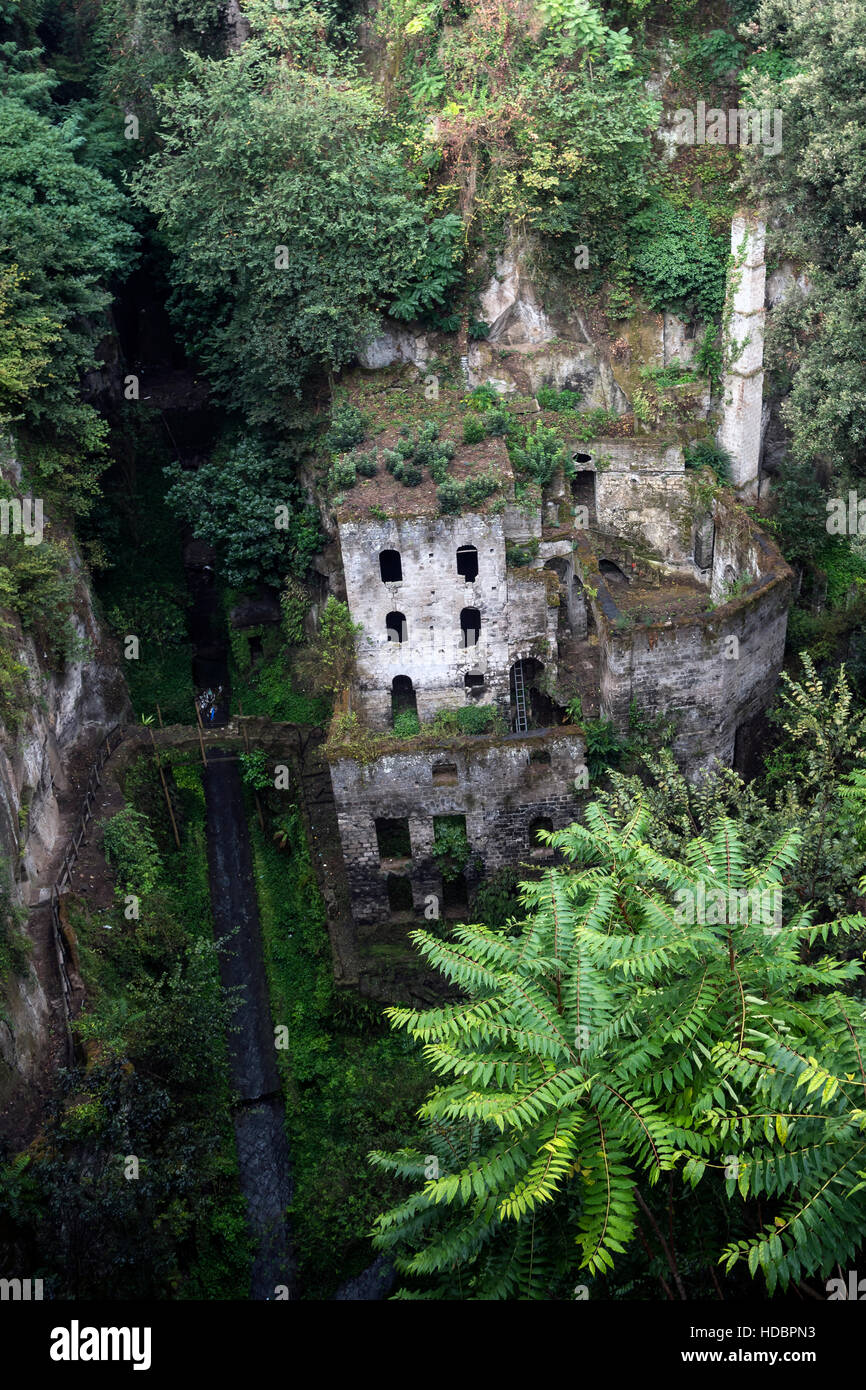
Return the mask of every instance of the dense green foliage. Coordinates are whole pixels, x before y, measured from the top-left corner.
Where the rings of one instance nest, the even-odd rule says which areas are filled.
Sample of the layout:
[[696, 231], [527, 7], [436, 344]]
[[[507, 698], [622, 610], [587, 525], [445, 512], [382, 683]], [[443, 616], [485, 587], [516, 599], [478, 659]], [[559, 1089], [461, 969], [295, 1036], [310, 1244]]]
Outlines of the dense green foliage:
[[413, 197], [413, 181], [394, 144], [380, 138], [380, 113], [361, 89], [279, 63], [263, 44], [253, 41], [222, 62], [189, 57], [189, 81], [162, 93], [163, 144], [135, 180], [136, 196], [156, 214], [172, 255], [175, 315], [190, 348], [202, 358], [214, 384], [251, 425], [285, 426], [292, 418], [291, 400], [313, 368], [336, 368], [350, 359], [363, 339], [375, 336], [378, 312], [412, 290], [422, 307], [427, 284], [429, 242], [422, 208]]
[[383, 1178], [370, 1181], [365, 1152], [386, 1133], [398, 1144], [407, 1140], [410, 1113], [423, 1097], [425, 1080], [415, 1049], [407, 1040], [390, 1034], [377, 1008], [334, 985], [325, 914], [298, 808], [283, 809], [279, 816], [281, 850], [251, 821], [257, 883], [274, 1020], [289, 1027], [289, 1046], [277, 1053], [286, 1089], [288, 1126], [295, 1188], [292, 1222], [304, 1298], [330, 1298], [338, 1284], [370, 1264], [369, 1229], [390, 1185]]
[[[820, 943], [866, 925], [860, 916], [814, 927], [811, 910], [792, 904], [782, 885], [801, 848], [796, 831], [783, 835], [760, 861], [749, 863], [732, 821], [720, 819], [676, 860], [661, 855], [646, 842], [647, 810], [639, 800], [628, 818], [614, 825], [595, 804], [586, 809], [586, 823], [555, 835], [553, 842], [574, 865], [523, 889], [529, 920], [516, 941], [481, 926], [458, 927], [452, 943], [417, 930], [412, 937], [425, 958], [462, 989], [466, 1003], [433, 1010], [388, 1009], [392, 1022], [423, 1043], [428, 1062], [442, 1082], [423, 1106], [425, 1148], [373, 1154], [374, 1163], [407, 1179], [428, 1179], [410, 1198], [378, 1219], [376, 1245], [394, 1255], [403, 1274], [423, 1278], [422, 1296], [477, 1299], [549, 1297], [583, 1272], [590, 1278], [610, 1271], [633, 1237], [644, 1195], [668, 1172], [692, 1186], [723, 1180], [732, 1205], [759, 1194], [766, 1213], [763, 1225], [715, 1252], [730, 1267], [741, 1259], [772, 1288], [853, 1257], [864, 1218], [861, 1088], [850, 1090], [864, 1041], [862, 1020], [846, 994], [862, 969], [820, 950]], [[784, 916], [744, 920], [735, 903], [744, 894], [765, 894], [787, 905]], [[683, 918], [676, 904], [720, 892], [725, 904], [717, 916]]]
[[773, 244], [807, 268], [812, 287], [807, 297], [795, 290], [773, 327], [777, 368], [790, 380], [794, 346], [796, 362], [791, 393], [783, 409], [798, 458], [826, 460], [862, 475], [860, 460], [866, 440], [866, 387], [863, 327], [866, 290], [866, 251], [864, 247], [864, 172], [866, 168], [866, 106], [860, 58], [866, 14], [862, 2], [813, 5], [804, 0], [763, 0], [755, 15], [761, 45], [784, 56], [787, 66], [770, 70], [752, 69], [748, 92], [755, 106], [782, 110], [784, 137], [781, 153], [773, 159], [750, 158], [746, 170], [750, 192], [767, 201]]
[[305, 502], [292, 478], [291, 468], [249, 437], [236, 440], [227, 439], [196, 470], [188, 471], [174, 463], [165, 470], [171, 485], [166, 495], [166, 505], [189, 523], [195, 535], [215, 546], [227, 583], [240, 587], [263, 582], [278, 586], [286, 571], [302, 577], [321, 542], [317, 512]]
[[[221, 990], [211, 932], [202, 792], [199, 774], [180, 765], [175, 768], [177, 818], [184, 831], [182, 851], [169, 846], [167, 821], [154, 768], [137, 768], [128, 779], [128, 789], [139, 809], [129, 808], [114, 819], [108, 838], [132, 892], [144, 891], [143, 876], [147, 877], [146, 913], [128, 920], [121, 905], [109, 911], [79, 901], [72, 910], [83, 968], [89, 984], [88, 1007], [76, 1026], [90, 1063], [63, 1076], [51, 1106], [42, 1143], [29, 1153], [0, 1167], [0, 1273], [18, 1273], [6, 1263], [9, 1251], [23, 1251], [54, 1297], [115, 1298], [244, 1298], [249, 1274], [249, 1250], [231, 1126], [225, 1040], [232, 1002]], [[128, 1155], [138, 1159], [138, 1177], [129, 1177]], [[121, 854], [124, 827], [135, 834]]]

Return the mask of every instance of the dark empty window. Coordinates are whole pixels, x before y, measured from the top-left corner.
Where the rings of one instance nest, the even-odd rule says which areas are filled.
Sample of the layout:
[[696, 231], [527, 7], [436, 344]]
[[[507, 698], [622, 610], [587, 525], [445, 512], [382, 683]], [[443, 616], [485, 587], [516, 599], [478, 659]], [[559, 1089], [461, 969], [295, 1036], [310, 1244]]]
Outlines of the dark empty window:
[[583, 465], [591, 462], [591, 455], [581, 452], [576, 452], [571, 456], [574, 463]]
[[405, 616], [401, 612], [393, 611], [387, 614], [386, 623], [387, 641], [397, 643], [402, 643], [407, 640], [407, 628]]
[[473, 608], [465, 608], [461, 611], [460, 620], [463, 648], [473, 647], [478, 644], [480, 638], [481, 624], [480, 610]]
[[407, 711], [411, 711], [417, 715], [417, 699], [411, 678], [405, 675], [396, 675], [392, 681], [392, 719], [398, 715]]
[[476, 547], [471, 545], [459, 546], [456, 553], [458, 574], [462, 576], [466, 582], [473, 582], [478, 574], [478, 553]]
[[432, 774], [433, 786], [449, 786], [456, 785], [458, 780], [457, 765], [450, 763], [439, 763], [433, 765]]
[[402, 566], [400, 553], [392, 548], [381, 551], [379, 557], [381, 580], [386, 583], [403, 581]]
[[549, 766], [551, 761], [550, 754], [547, 750], [538, 750], [530, 753], [530, 764], [537, 766]]
[[390, 912], [396, 916], [412, 915], [413, 907], [411, 881], [407, 876], [388, 873], [386, 880], [386, 885]]
[[468, 896], [466, 878], [461, 871], [454, 879], [444, 879], [442, 885], [442, 897], [443, 915], [447, 918], [464, 918], [468, 908]]
[[[571, 482], [572, 501], [577, 506], [585, 507], [588, 514], [587, 518], [591, 524], [596, 520], [596, 473], [592, 470], [580, 469], [573, 474]], [[574, 455], [575, 460], [579, 462], [588, 461], [588, 455]]]
[[408, 818], [375, 818], [375, 828], [379, 855], [381, 860], [411, 859], [411, 845]]
[[541, 856], [552, 856], [554, 852], [551, 847], [541, 842], [541, 832], [552, 832], [553, 828], [552, 820], [547, 817], [540, 817], [533, 820], [529, 827], [529, 843], [531, 851], [535, 854]]
[[464, 686], [467, 694], [473, 697], [479, 696], [483, 693], [485, 686], [485, 678], [483, 674], [479, 673], [466, 673], [464, 676]]

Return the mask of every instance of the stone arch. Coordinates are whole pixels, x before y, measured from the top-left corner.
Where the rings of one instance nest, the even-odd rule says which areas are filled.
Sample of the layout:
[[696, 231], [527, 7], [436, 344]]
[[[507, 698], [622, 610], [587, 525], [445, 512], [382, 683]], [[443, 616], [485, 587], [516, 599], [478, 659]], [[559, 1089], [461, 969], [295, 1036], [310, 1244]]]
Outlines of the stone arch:
[[393, 677], [391, 691], [391, 699], [392, 721], [398, 715], [404, 712], [411, 711], [417, 715], [417, 699], [412, 680], [409, 676], [401, 674]]
[[598, 568], [600, 573], [609, 583], [620, 584], [628, 584], [628, 579], [626, 575], [618, 565], [613, 561], [607, 558], [601, 558], [598, 563]]
[[399, 551], [392, 549], [384, 549], [379, 554], [380, 575], [383, 582], [388, 583], [402, 582], [403, 577], [401, 556]]
[[472, 544], [458, 546], [456, 553], [457, 572], [464, 578], [465, 582], [470, 583], [474, 581], [478, 574], [479, 566], [477, 548]]

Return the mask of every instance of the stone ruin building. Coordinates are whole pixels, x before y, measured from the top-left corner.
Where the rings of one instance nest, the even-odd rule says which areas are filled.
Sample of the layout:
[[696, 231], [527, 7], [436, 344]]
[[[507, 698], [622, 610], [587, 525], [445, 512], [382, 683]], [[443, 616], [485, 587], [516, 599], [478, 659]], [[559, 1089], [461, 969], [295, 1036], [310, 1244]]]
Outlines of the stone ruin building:
[[[599, 717], [626, 731], [632, 706], [645, 717], [670, 716], [675, 726], [673, 753], [691, 777], [718, 760], [746, 772], [783, 659], [792, 575], [777, 549], [735, 500], [686, 467], [678, 434], [646, 430], [631, 437], [604, 437], [567, 445], [575, 469], [569, 479], [560, 472], [541, 497], [520, 501], [503, 440], [486, 440], [486, 461], [500, 480], [500, 493], [458, 514], [441, 515], [432, 482], [403, 489], [382, 473], [338, 499], [334, 520], [348, 607], [361, 627], [351, 702], [361, 727], [381, 736], [363, 753], [332, 740], [328, 754], [354, 922], [358, 929], [431, 915], [431, 901], [458, 915], [477, 880], [506, 864], [549, 862], [553, 852], [538, 839], [539, 831], [561, 828], [575, 820], [587, 785], [585, 737], [579, 720], [569, 722], [565, 707], [579, 695], [582, 717]], [[742, 497], [752, 492], [759, 459], [743, 420], [762, 389], [750, 348], [726, 364], [724, 432], [734, 455], [734, 478]], [[443, 884], [432, 850], [440, 817], [464, 827], [473, 854], [460, 883]], [[436, 714], [469, 705], [497, 707], [507, 732], [445, 736], [426, 727]], [[746, 270], [735, 291], [744, 312], [754, 313], [757, 273], [763, 295], [762, 254], [736, 224], [732, 239]], [[387, 737], [395, 717], [408, 708], [417, 712], [422, 731], [414, 737]], [[473, 466], [471, 449], [462, 448], [452, 462], [457, 475]]]

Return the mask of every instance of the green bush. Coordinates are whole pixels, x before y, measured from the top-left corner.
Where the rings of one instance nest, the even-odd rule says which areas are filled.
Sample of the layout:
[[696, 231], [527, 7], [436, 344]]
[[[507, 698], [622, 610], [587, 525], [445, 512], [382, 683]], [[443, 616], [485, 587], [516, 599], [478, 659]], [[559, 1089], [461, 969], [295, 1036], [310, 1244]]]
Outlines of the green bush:
[[400, 460], [392, 470], [393, 476], [406, 487], [417, 487], [423, 480], [423, 470], [413, 463]]
[[273, 779], [267, 764], [266, 756], [263, 750], [257, 749], [248, 753], [239, 753], [239, 760], [242, 779], [245, 785], [255, 790], [265, 791], [273, 786]]
[[354, 456], [358, 475], [367, 478], [371, 478], [377, 474], [377, 459], [375, 453], [370, 454], [358, 453]]
[[581, 393], [566, 389], [560, 390], [549, 387], [540, 387], [536, 394], [536, 399], [540, 408], [544, 410], [558, 411], [569, 410], [578, 410], [582, 399]]
[[343, 454], [365, 439], [365, 423], [361, 411], [353, 405], [344, 403], [337, 406], [332, 414], [330, 427], [325, 437], [326, 446], [334, 454]]
[[430, 727], [434, 732], [450, 735], [474, 735], [507, 732], [507, 725], [496, 707], [491, 705], [466, 705], [454, 710], [439, 711], [435, 716]]
[[730, 484], [732, 480], [730, 455], [712, 437], [690, 442], [684, 449], [684, 460], [687, 468], [694, 469], [709, 467], [722, 483]]
[[432, 854], [444, 882], [454, 882], [464, 870], [469, 860], [470, 848], [462, 816], [434, 817], [434, 839]]
[[512, 446], [510, 453], [513, 464], [521, 472], [531, 477], [543, 488], [549, 485], [557, 469], [567, 465], [567, 453], [556, 430], [537, 423], [535, 434], [527, 436], [523, 446]]
[[126, 807], [111, 818], [104, 826], [104, 850], [106, 859], [115, 872], [118, 881], [117, 894], [122, 898], [127, 887], [142, 899], [154, 889], [161, 872], [161, 858], [147, 815], [131, 807]]
[[355, 459], [349, 454], [337, 459], [331, 466], [328, 475], [328, 486], [330, 491], [337, 492], [349, 489], [355, 485], [357, 478], [357, 471]]
[[464, 420], [463, 427], [463, 443], [467, 445], [472, 445], [478, 443], [486, 437], [486, 432], [482, 420], [476, 415], [467, 415]]
[[633, 272], [651, 307], [656, 310], [671, 310], [688, 319], [696, 315], [706, 320], [719, 319], [724, 303], [728, 242], [726, 236], [713, 234], [707, 215], [701, 208], [681, 209], [660, 198], [646, 210], [633, 217], [630, 224], [635, 243], [632, 259]]
[[395, 736], [401, 738], [408, 738], [417, 735], [420, 731], [420, 724], [417, 712], [410, 710], [404, 710], [395, 716], [393, 722], [393, 731]]
[[304, 620], [310, 605], [310, 595], [299, 579], [289, 576], [285, 581], [280, 598], [282, 616], [281, 623], [283, 633], [287, 641], [293, 645], [299, 645], [304, 639]]
[[498, 404], [486, 412], [483, 417], [484, 432], [489, 436], [503, 436], [507, 434], [511, 420], [510, 412], [503, 405]]
[[516, 866], [504, 866], [482, 880], [472, 897], [470, 904], [470, 919], [474, 922], [481, 922], [492, 930], [503, 930], [511, 919], [519, 919], [521, 915], [520, 886], [526, 875], [526, 871]]

